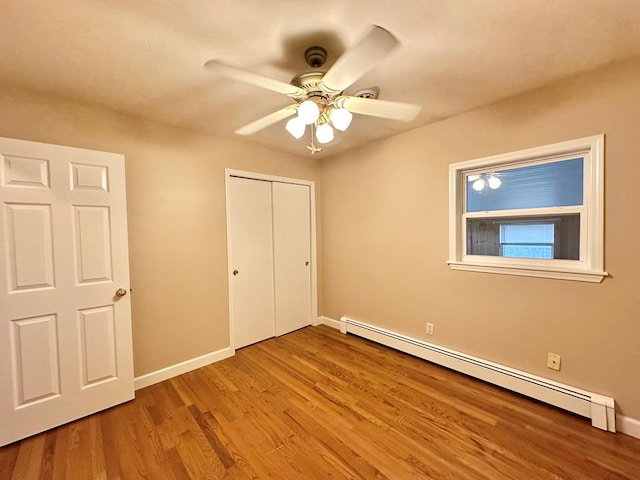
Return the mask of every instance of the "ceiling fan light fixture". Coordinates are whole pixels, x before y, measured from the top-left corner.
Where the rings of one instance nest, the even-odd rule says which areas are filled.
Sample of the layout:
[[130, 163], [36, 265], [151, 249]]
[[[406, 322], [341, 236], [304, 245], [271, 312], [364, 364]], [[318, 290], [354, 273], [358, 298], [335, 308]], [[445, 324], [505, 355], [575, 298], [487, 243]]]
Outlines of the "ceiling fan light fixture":
[[306, 126], [304, 122], [298, 117], [294, 117], [288, 121], [285, 128], [294, 138], [299, 139], [304, 135]]
[[344, 108], [333, 108], [330, 114], [330, 118], [331, 122], [336, 129], [340, 131], [345, 131], [349, 126], [351, 122], [353, 117], [352, 113], [348, 110]]
[[320, 111], [318, 106], [315, 102], [310, 100], [306, 100], [299, 105], [298, 112], [298, 117], [305, 125], [309, 125], [315, 123], [320, 115]]
[[332, 127], [328, 123], [324, 123], [317, 126], [316, 129], [316, 137], [319, 143], [325, 144], [331, 142], [334, 138], [334, 133]]
[[478, 178], [480, 179], [476, 179], [473, 183], [472, 186], [475, 191], [480, 192], [485, 188], [485, 180], [481, 178]]
[[494, 190], [499, 188], [501, 186], [502, 182], [497, 176], [492, 175], [488, 178], [487, 182], [489, 187]]

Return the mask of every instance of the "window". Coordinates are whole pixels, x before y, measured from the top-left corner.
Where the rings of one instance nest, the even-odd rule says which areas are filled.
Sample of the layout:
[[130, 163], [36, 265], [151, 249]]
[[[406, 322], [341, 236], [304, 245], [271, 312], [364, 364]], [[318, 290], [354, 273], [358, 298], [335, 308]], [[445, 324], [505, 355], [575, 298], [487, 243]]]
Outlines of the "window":
[[449, 264], [453, 269], [598, 282], [607, 274], [603, 270], [603, 232], [604, 136], [600, 135], [567, 142], [454, 164], [450, 166], [450, 253]]
[[553, 223], [537, 223], [508, 223], [500, 224], [500, 256], [518, 258], [529, 258], [554, 259], [554, 227]]

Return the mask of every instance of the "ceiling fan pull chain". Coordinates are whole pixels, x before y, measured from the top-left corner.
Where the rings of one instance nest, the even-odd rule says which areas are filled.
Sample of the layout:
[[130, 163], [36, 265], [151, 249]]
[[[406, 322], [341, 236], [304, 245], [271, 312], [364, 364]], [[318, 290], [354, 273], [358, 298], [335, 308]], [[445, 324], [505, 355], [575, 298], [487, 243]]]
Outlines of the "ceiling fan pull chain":
[[309, 151], [310, 151], [312, 155], [318, 152], [322, 152], [323, 148], [319, 146], [316, 140], [316, 138], [314, 134], [315, 132], [316, 124], [312, 124], [310, 129], [311, 133], [311, 142], [307, 147]]

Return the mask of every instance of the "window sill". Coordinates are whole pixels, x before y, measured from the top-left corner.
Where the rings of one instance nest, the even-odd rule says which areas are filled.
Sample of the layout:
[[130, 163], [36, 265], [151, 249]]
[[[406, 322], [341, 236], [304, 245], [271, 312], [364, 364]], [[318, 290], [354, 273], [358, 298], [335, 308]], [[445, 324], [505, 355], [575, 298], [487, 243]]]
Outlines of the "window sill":
[[599, 283], [608, 275], [607, 272], [598, 271], [576, 270], [558, 270], [539, 268], [531, 268], [516, 266], [479, 264], [456, 261], [447, 261], [452, 270], [468, 271], [508, 275], [523, 276], [566, 280]]

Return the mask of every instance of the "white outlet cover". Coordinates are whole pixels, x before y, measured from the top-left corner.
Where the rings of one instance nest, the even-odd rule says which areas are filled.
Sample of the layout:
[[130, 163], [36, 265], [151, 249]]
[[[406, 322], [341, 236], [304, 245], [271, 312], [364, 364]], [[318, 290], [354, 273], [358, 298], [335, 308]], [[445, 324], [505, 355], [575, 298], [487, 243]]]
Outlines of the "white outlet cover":
[[554, 370], [558, 371], [560, 370], [561, 360], [561, 356], [557, 354], [549, 352], [548, 354], [547, 367]]

